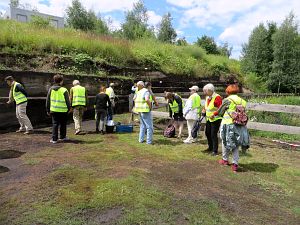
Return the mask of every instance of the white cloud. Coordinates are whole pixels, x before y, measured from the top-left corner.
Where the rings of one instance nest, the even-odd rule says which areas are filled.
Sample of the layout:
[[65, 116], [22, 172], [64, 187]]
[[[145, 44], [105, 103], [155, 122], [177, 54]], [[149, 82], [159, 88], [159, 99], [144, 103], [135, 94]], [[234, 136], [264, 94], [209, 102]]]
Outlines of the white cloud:
[[[133, 5], [133, 3], [137, 2], [137, 0], [85, 0], [81, 0], [81, 2], [86, 9], [89, 10], [91, 9], [97, 13], [105, 13], [115, 11], [125, 11], [131, 9]], [[21, 4], [25, 5], [27, 3], [31, 5], [32, 7], [36, 7], [40, 12], [57, 16], [63, 16], [65, 15], [65, 11], [68, 6], [71, 5], [72, 0], [48, 0], [48, 5], [46, 5], [40, 2], [40, 0], [21, 0], [20, 3]], [[0, 7], [2, 8], [6, 6], [7, 7], [9, 3], [9, 0], [1, 0]]]
[[197, 0], [192, 0], [188, 1], [184, 0], [166, 0], [168, 3], [176, 6], [184, 8], [188, 8], [194, 6], [197, 2]]
[[157, 14], [153, 11], [148, 11], [148, 18], [149, 16], [148, 22], [150, 26], [154, 26], [155, 27], [161, 22], [162, 16], [161, 16]]
[[274, 0], [270, 1], [260, 0], [242, 0], [238, 1], [226, 0], [194, 0], [190, 1], [180, 0], [167, 0], [168, 3], [180, 8], [184, 11], [179, 28], [182, 29], [195, 26], [202, 29], [206, 29], [209, 33], [209, 29], [216, 28], [222, 31], [218, 38], [217, 36], [217, 41], [227, 42], [234, 47], [233, 52], [235, 58], [239, 58], [237, 52], [241, 50], [241, 44], [246, 42], [253, 28], [261, 22], [272, 21], [279, 23], [287, 16], [290, 11], [294, 12], [296, 16], [300, 19], [300, 0]]
[[110, 30], [113, 31], [115, 31], [121, 29], [121, 21], [118, 20], [110, 16], [105, 16], [104, 18], [107, 22], [108, 20]]

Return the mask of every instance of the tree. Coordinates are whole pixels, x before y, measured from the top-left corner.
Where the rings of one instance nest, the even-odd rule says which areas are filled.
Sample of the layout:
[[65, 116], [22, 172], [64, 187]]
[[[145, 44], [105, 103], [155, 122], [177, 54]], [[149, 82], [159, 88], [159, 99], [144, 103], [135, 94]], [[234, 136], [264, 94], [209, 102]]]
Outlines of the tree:
[[35, 26], [39, 27], [44, 28], [50, 27], [51, 25], [50, 21], [51, 19], [50, 17], [46, 18], [43, 17], [38, 15], [33, 15], [31, 18], [31, 19], [30, 23], [34, 25]]
[[226, 41], [223, 45], [218, 47], [218, 50], [219, 54], [226, 56], [229, 58], [231, 55], [233, 47], [231, 46], [229, 46], [229, 45]]
[[273, 36], [273, 54], [274, 60], [272, 66], [272, 70], [270, 74], [270, 79], [268, 83], [272, 91], [283, 92], [291, 92], [295, 90], [299, 84], [299, 68], [300, 45], [298, 29], [298, 24], [296, 23], [294, 14], [291, 12], [286, 18], [278, 29]]
[[213, 37], [209, 37], [205, 35], [204, 34], [201, 38], [197, 38], [196, 44], [201, 47], [205, 50], [206, 50], [207, 54], [220, 54], [218, 50], [218, 47]]
[[95, 33], [101, 34], [105, 34], [109, 33], [109, 31], [107, 23], [96, 16], [94, 11], [90, 10], [91, 11], [87, 11], [83, 6], [79, 0], [72, 0], [72, 5], [68, 7], [66, 11], [67, 15], [67, 22], [69, 26], [73, 28], [78, 29], [85, 31], [91, 31]]
[[188, 44], [188, 43], [185, 38], [184, 36], [183, 38], [181, 38], [177, 39], [176, 44], [176, 45], [181, 46], [187, 46]]
[[109, 34], [109, 29], [108, 25], [106, 21], [99, 18], [95, 15], [94, 11], [91, 11], [91, 9], [88, 13], [88, 20], [89, 20], [93, 23], [93, 27], [92, 31], [97, 34]]
[[19, 7], [20, 3], [19, 0], [10, 0], [10, 6], [15, 8]]
[[152, 29], [149, 29], [147, 24], [148, 20], [147, 10], [142, 0], [141, 0], [136, 3], [134, 3], [133, 8], [132, 10], [126, 12], [125, 18], [125, 22], [122, 25], [122, 33], [124, 37], [131, 40], [138, 39], [143, 37], [147, 37], [154, 36]]
[[172, 25], [172, 18], [170, 13], [166, 13], [168, 14], [164, 15], [159, 26], [158, 39], [159, 40], [163, 42], [172, 43], [174, 43], [177, 36], [177, 34], [175, 30]]
[[66, 11], [67, 15], [67, 22], [70, 27], [77, 29], [83, 30], [85, 31], [94, 29], [94, 24], [92, 20], [89, 17], [88, 13], [79, 0], [73, 0], [72, 3], [72, 5], [68, 7]]
[[249, 72], [256, 73], [263, 81], [267, 81], [269, 78], [269, 74], [271, 70], [271, 66], [273, 61], [273, 48], [272, 37], [277, 28], [275, 23], [269, 23], [267, 29], [262, 22], [256, 27], [254, 28], [249, 38], [248, 44], [243, 45], [242, 56], [243, 54], [242, 65], [242, 70], [245, 72]]

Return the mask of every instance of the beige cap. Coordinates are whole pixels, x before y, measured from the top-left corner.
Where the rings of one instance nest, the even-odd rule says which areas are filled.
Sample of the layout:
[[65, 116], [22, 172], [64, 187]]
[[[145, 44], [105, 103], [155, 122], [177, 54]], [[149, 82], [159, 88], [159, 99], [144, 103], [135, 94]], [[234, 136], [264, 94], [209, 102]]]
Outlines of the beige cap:
[[192, 87], [188, 89], [193, 90], [197, 92], [199, 91], [199, 87], [197, 86], [192, 86]]
[[81, 85], [80, 84], [79, 80], [74, 80], [73, 82], [73, 86], [77, 85]]

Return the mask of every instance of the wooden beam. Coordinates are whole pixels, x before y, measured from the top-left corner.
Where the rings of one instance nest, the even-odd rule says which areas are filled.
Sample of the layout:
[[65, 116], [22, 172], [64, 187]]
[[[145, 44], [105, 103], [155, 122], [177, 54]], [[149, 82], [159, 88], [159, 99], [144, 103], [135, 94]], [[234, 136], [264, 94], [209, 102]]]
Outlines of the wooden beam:
[[259, 111], [276, 112], [282, 112], [287, 113], [300, 114], [300, 106], [290, 105], [271, 104], [270, 104], [252, 103], [248, 103], [247, 105], [247, 109], [250, 110]]
[[[253, 103], [248, 103], [247, 105], [247, 109], [250, 110], [258, 111], [277, 112], [289, 113], [296, 114], [300, 114], [300, 106], [293, 105], [289, 105], [271, 104]], [[159, 103], [163, 104], [167, 104], [167, 102], [164, 97], [156, 97], [156, 99]], [[203, 99], [201, 102], [202, 107], [205, 103]], [[184, 102], [188, 99], [183, 98], [182, 99]]]
[[[247, 125], [247, 128], [250, 129], [263, 131], [267, 131], [279, 133], [293, 134], [297, 134], [300, 135], [300, 127], [292, 126], [281, 125], [273, 124], [261, 123], [257, 122], [253, 122], [249, 121]], [[153, 111], [152, 112], [153, 117], [158, 118], [163, 118], [168, 119], [169, 117], [169, 113], [165, 112]], [[202, 119], [202, 123], [204, 123], [207, 121], [203, 120]]]
[[248, 129], [258, 130], [263, 131], [267, 131], [279, 133], [293, 134], [297, 134], [300, 135], [300, 127], [292, 126], [281, 125], [273, 124], [261, 123], [257, 122], [253, 122], [249, 121], [247, 125]]

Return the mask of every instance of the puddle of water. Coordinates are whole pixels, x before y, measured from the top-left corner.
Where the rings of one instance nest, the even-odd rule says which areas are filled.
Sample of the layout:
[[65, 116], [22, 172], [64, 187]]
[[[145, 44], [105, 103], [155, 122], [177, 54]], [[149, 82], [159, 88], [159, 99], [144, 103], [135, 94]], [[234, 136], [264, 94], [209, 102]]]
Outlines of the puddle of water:
[[8, 168], [0, 165], [0, 173], [8, 172], [10, 170]]
[[0, 159], [4, 159], [17, 158], [23, 155], [24, 154], [26, 153], [24, 152], [13, 150], [3, 150], [1, 151], [0, 152]]

